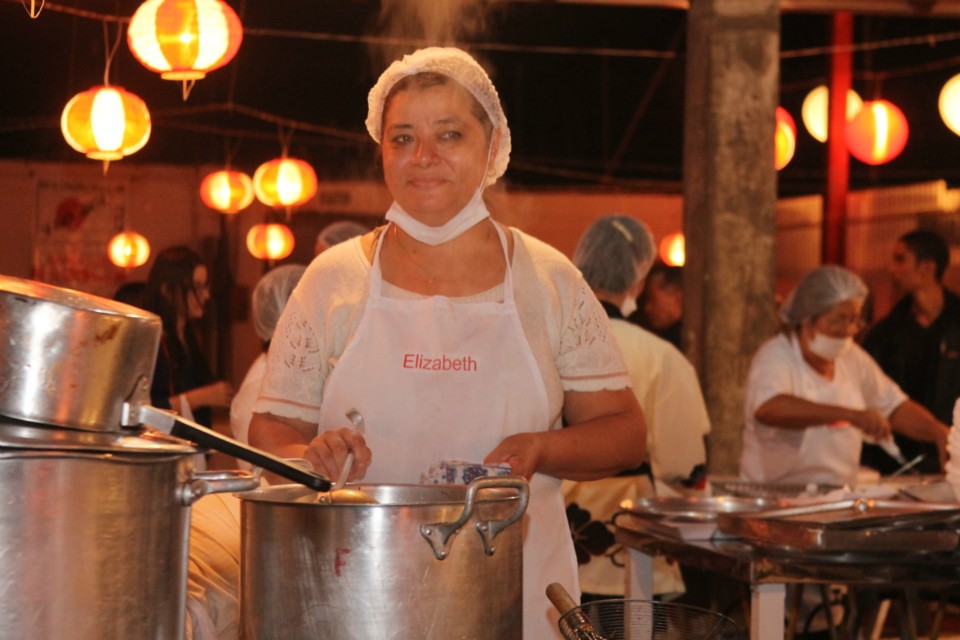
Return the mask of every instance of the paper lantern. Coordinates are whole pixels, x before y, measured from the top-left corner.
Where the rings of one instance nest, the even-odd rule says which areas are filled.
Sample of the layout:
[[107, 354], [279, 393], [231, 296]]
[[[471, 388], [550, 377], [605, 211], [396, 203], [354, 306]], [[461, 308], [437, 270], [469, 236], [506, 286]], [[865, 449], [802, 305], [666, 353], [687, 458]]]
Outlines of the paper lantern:
[[318, 187], [317, 177], [313, 169], [307, 162], [296, 158], [282, 157], [267, 162], [259, 166], [253, 177], [254, 192], [259, 201], [271, 207], [291, 207], [306, 203], [316, 194]]
[[242, 172], [233, 170], [220, 170], [206, 176], [200, 186], [200, 195], [203, 202], [210, 208], [223, 213], [235, 213], [248, 207], [254, 200], [253, 184], [251, 178]]
[[[828, 138], [829, 104], [829, 88], [825, 85], [819, 85], [807, 94], [802, 104], [801, 111], [801, 118], [809, 134], [820, 142], [825, 142]], [[848, 90], [846, 104], [846, 118], [848, 122], [855, 117], [862, 107], [862, 99], [854, 90]]]
[[945, 83], [939, 95], [938, 106], [939, 112], [944, 122], [951, 131], [960, 136], [960, 74], [953, 77]]
[[120, 159], [141, 149], [149, 138], [151, 130], [150, 114], [143, 100], [119, 87], [100, 85], [76, 95], [66, 104], [61, 117], [61, 130], [68, 144], [89, 158], [108, 161]]
[[294, 246], [294, 237], [290, 229], [286, 225], [277, 223], [259, 224], [251, 228], [247, 235], [246, 242], [249, 252], [258, 259], [273, 260], [283, 259], [292, 253]]
[[127, 30], [128, 44], [133, 54], [145, 67], [160, 74], [163, 79], [188, 81], [203, 78], [205, 74], [226, 64], [236, 55], [242, 40], [242, 26], [234, 10], [220, 0], [147, 0], [134, 13]]
[[127, 231], [115, 235], [108, 244], [108, 253], [111, 263], [122, 268], [132, 268], [140, 266], [146, 263], [150, 255], [150, 249], [149, 244], [145, 237], [135, 232]]
[[905, 146], [908, 138], [908, 123], [902, 111], [887, 100], [864, 101], [862, 109], [847, 125], [846, 138], [848, 149], [853, 156], [865, 164], [876, 165], [885, 163], [898, 156]]
[[660, 243], [659, 248], [659, 254], [664, 263], [670, 266], [683, 266], [685, 262], [685, 239], [683, 233], [676, 232], [665, 236]]
[[775, 166], [776, 170], [780, 170], [786, 166], [794, 156], [796, 145], [796, 127], [795, 122], [791, 115], [782, 107], [778, 106], [776, 110], [775, 151]]

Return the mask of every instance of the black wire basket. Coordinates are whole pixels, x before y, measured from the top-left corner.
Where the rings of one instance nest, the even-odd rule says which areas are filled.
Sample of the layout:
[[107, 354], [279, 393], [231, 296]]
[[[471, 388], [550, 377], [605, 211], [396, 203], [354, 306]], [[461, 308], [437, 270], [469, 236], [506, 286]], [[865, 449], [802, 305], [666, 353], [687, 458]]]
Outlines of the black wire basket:
[[566, 612], [559, 620], [559, 627], [566, 640], [735, 640], [741, 637], [739, 627], [734, 621], [722, 614], [701, 608], [674, 603], [631, 599], [610, 599], [594, 601]]

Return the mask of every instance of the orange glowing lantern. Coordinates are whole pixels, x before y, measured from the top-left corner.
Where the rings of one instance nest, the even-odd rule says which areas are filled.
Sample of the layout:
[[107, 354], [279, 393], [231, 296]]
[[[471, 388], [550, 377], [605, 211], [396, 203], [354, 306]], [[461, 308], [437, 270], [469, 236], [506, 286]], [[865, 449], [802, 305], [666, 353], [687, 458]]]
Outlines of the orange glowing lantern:
[[258, 259], [271, 260], [280, 260], [290, 255], [294, 247], [294, 237], [291, 230], [286, 225], [277, 223], [259, 224], [251, 228], [247, 235], [246, 242], [249, 252]]
[[786, 166], [794, 156], [796, 145], [796, 126], [793, 118], [784, 108], [778, 106], [776, 110], [775, 151], [775, 166], [776, 170], [780, 170]]
[[200, 196], [204, 203], [210, 208], [223, 213], [236, 213], [248, 207], [254, 200], [253, 184], [251, 178], [243, 172], [232, 170], [220, 170], [206, 176], [200, 186]]
[[232, 8], [220, 0], [146, 0], [136, 11], [131, 19], [127, 33], [129, 47], [136, 58], [148, 69], [160, 73], [162, 78], [172, 80], [193, 81], [204, 77], [206, 73], [226, 65], [237, 53], [242, 39], [242, 25]]
[[659, 254], [664, 263], [670, 266], [683, 266], [685, 262], [685, 239], [683, 233], [677, 232], [668, 235], [661, 240], [659, 247]]
[[847, 124], [846, 139], [848, 148], [852, 156], [867, 164], [876, 165], [888, 162], [900, 154], [906, 144], [909, 132], [906, 118], [900, 109], [887, 100], [865, 101], [862, 110]]
[[960, 74], [954, 76], [946, 82], [941, 90], [938, 101], [938, 109], [942, 119], [949, 129], [955, 134], [960, 135]]
[[[825, 85], [819, 85], [806, 96], [801, 106], [801, 118], [809, 134], [820, 142], [826, 142], [828, 135], [829, 105], [829, 88]], [[862, 109], [862, 99], [853, 89], [847, 91], [846, 108], [845, 116], [848, 122]]]
[[150, 255], [150, 245], [143, 235], [130, 231], [126, 231], [113, 236], [108, 245], [108, 253], [110, 261], [117, 267], [126, 268], [132, 268], [140, 266], [146, 263]]
[[259, 166], [253, 177], [253, 185], [256, 198], [261, 202], [272, 207], [292, 207], [306, 203], [317, 193], [318, 185], [317, 177], [313, 169], [307, 162], [296, 158], [282, 157], [267, 162]]
[[150, 114], [144, 102], [137, 96], [118, 87], [101, 85], [76, 95], [66, 104], [61, 117], [61, 130], [68, 144], [89, 158], [107, 161], [120, 159], [141, 149], [149, 139], [151, 128]]

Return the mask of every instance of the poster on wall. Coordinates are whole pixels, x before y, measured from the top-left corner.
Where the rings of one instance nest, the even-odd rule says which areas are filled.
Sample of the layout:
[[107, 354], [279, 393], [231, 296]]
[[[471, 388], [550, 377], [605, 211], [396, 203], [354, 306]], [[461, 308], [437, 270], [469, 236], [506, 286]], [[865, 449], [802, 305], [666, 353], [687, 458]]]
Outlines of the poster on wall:
[[110, 239], [123, 228], [126, 198], [126, 185], [122, 183], [99, 183], [95, 185], [78, 181], [40, 181], [37, 191], [37, 229], [33, 265], [33, 278], [42, 282], [110, 298], [125, 278], [123, 270], [113, 265], [108, 258], [107, 249]]

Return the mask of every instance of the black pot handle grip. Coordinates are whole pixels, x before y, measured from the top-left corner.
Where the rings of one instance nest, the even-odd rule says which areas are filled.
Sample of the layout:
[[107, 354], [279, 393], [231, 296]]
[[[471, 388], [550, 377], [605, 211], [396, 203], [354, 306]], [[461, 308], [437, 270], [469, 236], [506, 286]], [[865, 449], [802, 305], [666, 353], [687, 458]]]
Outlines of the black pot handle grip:
[[262, 450], [244, 444], [234, 439], [222, 435], [208, 428], [170, 412], [147, 405], [139, 406], [140, 414], [140, 421], [168, 434], [193, 442], [200, 446], [227, 454], [297, 483], [304, 485], [318, 492], [328, 492], [331, 488], [332, 482], [325, 477], [288, 463], [282, 459]]

